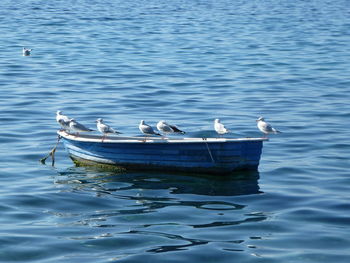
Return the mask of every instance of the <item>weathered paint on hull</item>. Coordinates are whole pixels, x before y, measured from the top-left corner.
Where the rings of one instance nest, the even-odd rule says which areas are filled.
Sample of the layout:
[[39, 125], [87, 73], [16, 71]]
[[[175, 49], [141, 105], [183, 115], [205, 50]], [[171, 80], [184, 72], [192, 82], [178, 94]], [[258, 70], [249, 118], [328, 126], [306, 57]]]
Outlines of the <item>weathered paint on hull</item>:
[[129, 170], [154, 170], [204, 173], [225, 174], [238, 170], [256, 170], [258, 167], [262, 150], [263, 140], [211, 141], [203, 141], [170, 143], [165, 141], [159, 141], [151, 143], [147, 142], [130, 143], [110, 141], [81, 141], [65, 137], [63, 137], [64, 145], [73, 161], [81, 165], [110, 165]]

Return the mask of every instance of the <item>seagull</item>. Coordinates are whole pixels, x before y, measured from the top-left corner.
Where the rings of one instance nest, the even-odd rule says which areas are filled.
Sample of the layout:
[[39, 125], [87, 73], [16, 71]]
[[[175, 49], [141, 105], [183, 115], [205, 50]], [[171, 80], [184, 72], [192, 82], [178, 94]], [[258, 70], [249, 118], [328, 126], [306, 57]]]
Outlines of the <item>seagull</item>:
[[71, 130], [77, 133], [78, 136], [79, 134], [79, 132], [90, 132], [94, 130], [91, 129], [86, 127], [80, 123], [79, 123], [74, 119], [70, 119], [69, 126], [70, 130]]
[[102, 118], [98, 118], [96, 121], [97, 125], [97, 129], [103, 134], [102, 141], [103, 142], [105, 138], [106, 138], [108, 134], [115, 133], [115, 134], [119, 134], [121, 133], [115, 130], [111, 127], [108, 125], [104, 123]]
[[221, 123], [219, 119], [215, 119], [214, 124], [214, 128], [216, 132], [220, 135], [222, 135], [230, 132], [229, 131], [222, 123]]
[[32, 49], [28, 49], [23, 47], [22, 53], [23, 51], [23, 56], [30, 56], [31, 54]]
[[157, 129], [161, 132], [166, 133], [164, 134], [175, 133], [185, 134], [185, 132], [181, 130], [175, 125], [171, 125], [166, 122], [167, 121], [162, 120], [157, 123]]
[[144, 120], [141, 120], [139, 126], [140, 131], [146, 135], [156, 135], [160, 136], [162, 135], [154, 131], [152, 127], [146, 124]]
[[56, 113], [56, 119], [57, 123], [61, 126], [63, 130], [69, 130], [69, 127], [70, 119], [66, 116], [61, 113], [63, 112], [58, 110]]
[[264, 134], [266, 138], [268, 134], [274, 134], [281, 133], [281, 132], [272, 127], [269, 123], [265, 122], [265, 119], [263, 117], [259, 117], [256, 121], [257, 121], [257, 126], [259, 130]]

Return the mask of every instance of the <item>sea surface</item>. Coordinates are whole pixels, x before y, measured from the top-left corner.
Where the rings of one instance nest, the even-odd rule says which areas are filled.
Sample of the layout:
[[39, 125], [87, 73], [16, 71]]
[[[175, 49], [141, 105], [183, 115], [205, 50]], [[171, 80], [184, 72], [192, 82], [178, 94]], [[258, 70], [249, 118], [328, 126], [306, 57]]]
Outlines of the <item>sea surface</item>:
[[[1, 0], [0, 9], [0, 262], [92, 262], [169, 262], [310, 263], [350, 263], [350, 2], [346, 0], [246, 0], [133, 0]], [[194, 175], [159, 172], [115, 172], [75, 166], [60, 143], [57, 149], [55, 167], [48, 158], [45, 165], [39, 162], [56, 144], [58, 124], [54, 121], [57, 109], [93, 129], [97, 118], [101, 118], [125, 135], [140, 136], [138, 125], [141, 119], [154, 127], [158, 121], [164, 119], [186, 131], [188, 137], [214, 137], [213, 120], [218, 117], [230, 129], [232, 138], [261, 136], [255, 121], [260, 115], [282, 132], [265, 143], [258, 171], [237, 173], [220, 177], [201, 174]], [[31, 56], [22, 56], [22, 47], [33, 48]]]

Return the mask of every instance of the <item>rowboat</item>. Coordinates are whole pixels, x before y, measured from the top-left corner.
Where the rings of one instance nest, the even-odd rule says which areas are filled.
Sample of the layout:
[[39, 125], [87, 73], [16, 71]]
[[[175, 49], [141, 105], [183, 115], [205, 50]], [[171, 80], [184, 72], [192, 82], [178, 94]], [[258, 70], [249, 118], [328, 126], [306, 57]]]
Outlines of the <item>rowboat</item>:
[[73, 162], [79, 165], [86, 165], [111, 166], [128, 170], [155, 170], [181, 172], [208, 173], [209, 174], [228, 174], [238, 170], [257, 170], [259, 164], [262, 151], [263, 143], [268, 138], [192, 138], [132, 137], [109, 136], [102, 141], [102, 136], [90, 134], [73, 134], [60, 130], [57, 134], [62, 138], [64, 146]]

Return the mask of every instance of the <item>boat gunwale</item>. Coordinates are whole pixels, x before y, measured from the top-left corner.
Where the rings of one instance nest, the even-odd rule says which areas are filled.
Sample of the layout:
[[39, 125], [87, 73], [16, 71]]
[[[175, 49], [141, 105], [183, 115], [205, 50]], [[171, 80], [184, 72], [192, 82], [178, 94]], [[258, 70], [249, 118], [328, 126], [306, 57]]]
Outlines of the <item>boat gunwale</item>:
[[158, 144], [174, 143], [176, 144], [199, 143], [211, 143], [244, 142], [264, 141], [268, 141], [268, 138], [260, 137], [231, 138], [221, 138], [223, 137], [215, 138], [200, 138], [196, 137], [192, 138], [191, 137], [183, 138], [177, 138], [155, 137], [139, 137], [113, 136], [109, 136], [102, 141], [103, 136], [87, 134], [81, 134], [77, 135], [68, 133], [65, 131], [60, 130], [56, 133], [65, 139], [73, 141], [81, 142], [102, 143], [128, 143], [147, 144], [151, 143]]

